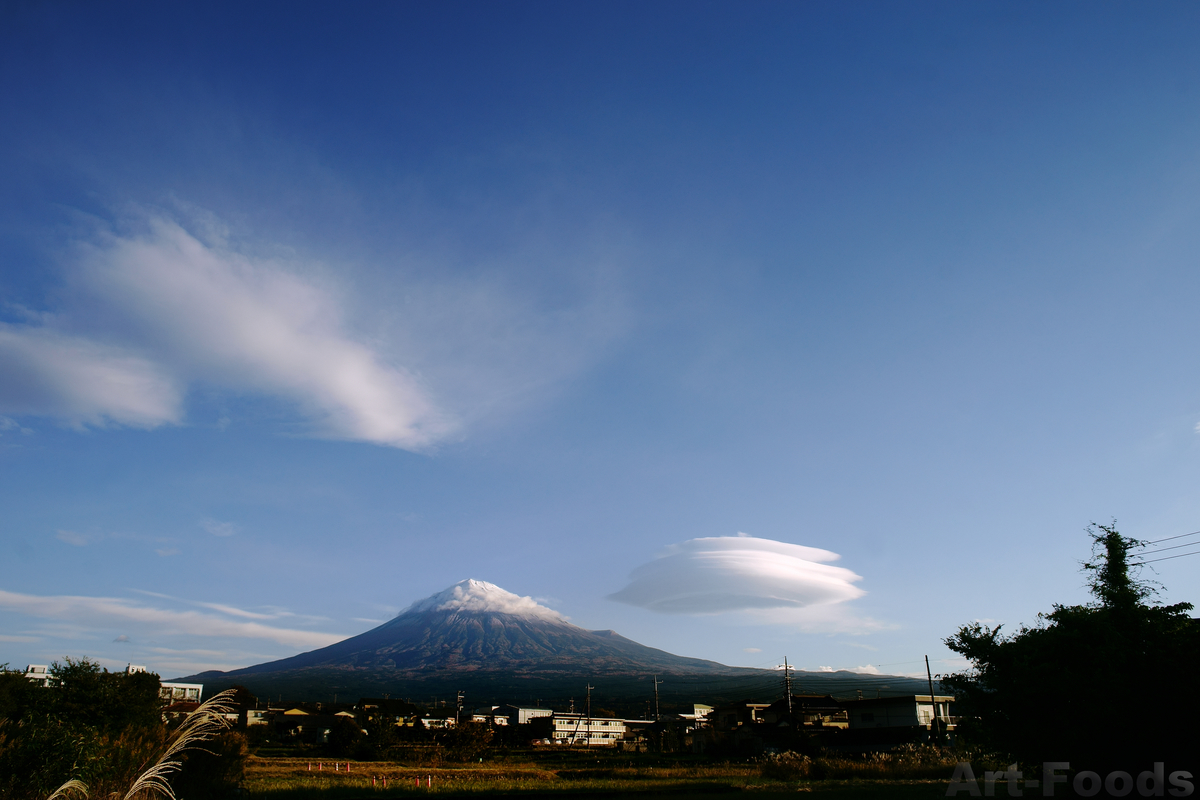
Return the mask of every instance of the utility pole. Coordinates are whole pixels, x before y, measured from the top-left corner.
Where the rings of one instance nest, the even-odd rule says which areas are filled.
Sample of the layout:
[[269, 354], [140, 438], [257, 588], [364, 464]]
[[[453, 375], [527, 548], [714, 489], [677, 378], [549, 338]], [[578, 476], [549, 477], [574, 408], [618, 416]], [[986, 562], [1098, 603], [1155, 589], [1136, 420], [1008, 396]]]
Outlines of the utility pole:
[[463, 708], [464, 692], [460, 690], [457, 694], [456, 723], [456, 728], [460, 722], [461, 713]]
[[936, 699], [928, 656], [925, 654], [925, 661], [927, 669], [927, 675], [931, 701], [931, 736], [937, 743], [941, 744], [940, 727], [940, 722], [938, 717]]
[[590, 748], [590, 742], [592, 730], [591, 727], [592, 723], [591, 714], [591, 710], [590, 695], [593, 688], [589, 683], [587, 686], [587, 698], [586, 702], [587, 716], [587, 722], [585, 731], [586, 741], [585, 747]]
[[655, 720], [656, 722], [660, 721], [659, 693], [658, 688], [662, 682], [658, 680], [658, 675], [654, 675], [654, 687], [655, 697], [654, 701], [655, 705]]
[[792, 683], [790, 673], [791, 669], [789, 665], [786, 656], [782, 667], [784, 671], [784, 683], [788, 714], [790, 715], [793, 709], [792, 700]]

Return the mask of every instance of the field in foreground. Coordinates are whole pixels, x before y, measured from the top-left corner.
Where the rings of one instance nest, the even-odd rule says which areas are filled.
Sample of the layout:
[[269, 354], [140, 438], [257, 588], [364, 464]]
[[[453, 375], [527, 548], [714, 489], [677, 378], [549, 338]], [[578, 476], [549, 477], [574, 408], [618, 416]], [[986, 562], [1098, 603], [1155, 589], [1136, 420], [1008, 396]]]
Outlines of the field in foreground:
[[545, 798], [578, 797], [602, 798], [637, 795], [683, 798], [742, 793], [761, 798], [806, 793], [849, 798], [860, 797], [917, 798], [945, 797], [947, 780], [775, 780], [764, 777], [756, 764], [678, 765], [613, 764], [609, 759], [574, 759], [568, 764], [480, 764], [449, 767], [418, 767], [382, 762], [337, 762], [321, 761], [287, 758], [252, 758], [247, 765], [246, 791], [255, 800], [383, 800], [427, 794], [448, 797], [503, 795]]

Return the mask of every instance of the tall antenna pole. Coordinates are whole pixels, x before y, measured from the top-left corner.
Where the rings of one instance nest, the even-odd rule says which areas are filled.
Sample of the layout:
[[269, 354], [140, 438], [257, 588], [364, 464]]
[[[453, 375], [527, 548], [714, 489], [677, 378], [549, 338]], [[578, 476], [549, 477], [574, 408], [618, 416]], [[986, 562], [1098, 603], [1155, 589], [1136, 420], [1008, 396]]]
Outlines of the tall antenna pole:
[[789, 715], [791, 714], [793, 709], [792, 698], [792, 685], [790, 673], [791, 668], [788, 663], [787, 657], [785, 657], [782, 667], [785, 673], [784, 678], [785, 695], [787, 703], [787, 707]]
[[655, 720], [657, 723], [660, 719], [659, 692], [658, 689], [660, 682], [657, 675], [654, 675], [655, 711]]

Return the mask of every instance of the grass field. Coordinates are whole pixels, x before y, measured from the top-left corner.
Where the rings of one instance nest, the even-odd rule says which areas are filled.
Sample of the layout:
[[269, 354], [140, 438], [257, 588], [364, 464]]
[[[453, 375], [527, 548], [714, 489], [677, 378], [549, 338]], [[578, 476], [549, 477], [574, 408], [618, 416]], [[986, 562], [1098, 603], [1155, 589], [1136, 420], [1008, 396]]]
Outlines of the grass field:
[[664, 795], [679, 799], [723, 794], [748, 793], [756, 797], [794, 796], [800, 793], [851, 798], [858, 797], [921, 798], [944, 797], [948, 779], [857, 779], [783, 780], [766, 778], [758, 764], [684, 765], [655, 766], [642, 764], [612, 763], [610, 759], [574, 759], [565, 763], [490, 763], [445, 767], [419, 767], [383, 762], [337, 762], [337, 770], [333, 762], [290, 758], [252, 758], [247, 766], [246, 791], [255, 800], [351, 800], [357, 798], [380, 800], [425, 794], [452, 797], [503, 795], [544, 798], [577, 797], [603, 798], [634, 795]]

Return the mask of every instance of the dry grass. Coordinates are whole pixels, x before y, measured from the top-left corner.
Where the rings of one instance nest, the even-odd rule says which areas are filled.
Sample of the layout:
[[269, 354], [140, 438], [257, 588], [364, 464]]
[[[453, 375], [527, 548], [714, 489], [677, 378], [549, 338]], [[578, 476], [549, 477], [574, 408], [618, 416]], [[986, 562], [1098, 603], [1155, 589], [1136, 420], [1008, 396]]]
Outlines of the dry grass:
[[[657, 766], [614, 765], [554, 770], [535, 763], [510, 765], [478, 764], [446, 768], [417, 767], [385, 762], [349, 762], [349, 773], [343, 760], [335, 772], [332, 761], [274, 758], [252, 758], [247, 765], [246, 793], [254, 800], [358, 800], [371, 797], [385, 798], [423, 793], [447, 796], [473, 796], [501, 794], [553, 797], [588, 795], [595, 798], [634, 794], [667, 794], [678, 797], [747, 792], [760, 796], [809, 792], [859, 797], [943, 797], [952, 768], [939, 771], [934, 778], [874, 778], [881, 771], [879, 763], [845, 778], [779, 778], [765, 775], [763, 763]], [[911, 756], [896, 762], [911, 762]]]
[[[235, 692], [227, 690], [212, 697], [186, 718], [185, 722], [168, 738], [166, 748], [150, 767], [141, 772], [124, 791], [112, 791], [107, 794], [108, 800], [148, 800], [155, 795], [160, 795], [168, 800], [176, 800], [175, 793], [169, 782], [169, 777], [180, 769], [182, 763], [181, 758], [186, 751], [200, 749], [201, 744], [224, 731], [230, 725], [223, 715], [233, 712], [232, 702]], [[68, 800], [74, 792], [86, 799], [89, 795], [90, 789], [79, 780], [72, 779], [61, 785], [47, 800]]]

